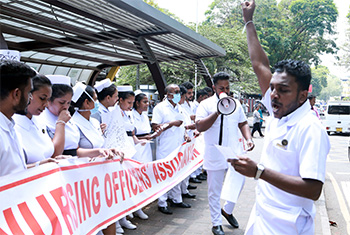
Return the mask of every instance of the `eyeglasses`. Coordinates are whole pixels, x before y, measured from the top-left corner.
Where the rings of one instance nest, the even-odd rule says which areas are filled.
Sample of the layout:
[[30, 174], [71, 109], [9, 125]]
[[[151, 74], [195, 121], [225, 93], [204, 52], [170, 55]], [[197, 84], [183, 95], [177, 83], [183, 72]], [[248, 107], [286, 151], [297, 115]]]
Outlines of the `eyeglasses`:
[[170, 95], [179, 94], [180, 92], [181, 91], [176, 91], [173, 93], [167, 93]]

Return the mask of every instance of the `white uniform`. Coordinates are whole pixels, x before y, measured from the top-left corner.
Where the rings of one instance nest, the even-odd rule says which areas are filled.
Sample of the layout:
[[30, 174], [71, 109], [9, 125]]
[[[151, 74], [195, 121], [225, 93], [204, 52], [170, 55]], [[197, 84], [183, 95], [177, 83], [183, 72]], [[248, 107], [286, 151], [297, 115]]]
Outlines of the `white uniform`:
[[[326, 158], [330, 149], [330, 145], [327, 133], [321, 123], [313, 113], [312, 115], [311, 107], [308, 101], [289, 115], [278, 119], [273, 117], [270, 94], [270, 88], [266, 93], [263, 99], [264, 104], [270, 112], [271, 116], [266, 125], [266, 131], [265, 142], [261, 158], [261, 162], [265, 167], [287, 175], [298, 176], [307, 179], [313, 179], [324, 182], [325, 176]], [[314, 224], [315, 208], [313, 200], [291, 194], [277, 188], [263, 180], [259, 180], [256, 190], [256, 203], [252, 211], [247, 227], [246, 234], [314, 234]]]
[[[132, 114], [134, 122], [135, 132], [136, 130], [136, 136], [140, 135], [149, 134], [151, 131], [151, 127], [149, 121], [148, 114], [147, 116], [147, 111], [140, 114], [134, 109], [133, 108], [132, 113]], [[153, 161], [151, 145], [152, 144], [148, 143], [145, 145], [140, 147], [134, 157], [135, 160], [145, 163]]]
[[74, 124], [78, 127], [80, 134], [79, 147], [82, 148], [89, 149], [98, 148], [102, 148], [104, 143], [104, 139], [100, 128], [100, 124], [97, 119], [92, 118], [91, 117], [89, 121], [78, 112], [75, 112], [71, 119]]
[[[65, 139], [64, 150], [75, 150], [78, 148], [78, 144], [80, 139], [80, 133], [78, 127], [70, 121], [66, 122], [65, 129]], [[42, 122], [46, 124], [48, 133], [51, 138], [53, 138], [55, 132], [56, 124], [57, 119], [58, 121], [58, 116], [57, 116], [53, 114], [46, 108], [43, 112], [39, 117]]]
[[[181, 145], [184, 141], [184, 134], [185, 130], [182, 124], [180, 127], [173, 126], [165, 131], [163, 131], [157, 139], [157, 147], [156, 158], [157, 160], [166, 158], [168, 155]], [[184, 121], [183, 110], [179, 105], [174, 106], [166, 99], [157, 105], [156, 105], [153, 111], [152, 123], [159, 124], [167, 123], [172, 121], [179, 120]], [[180, 183], [174, 187], [167, 193], [161, 196], [158, 200], [158, 206], [163, 207], [167, 206], [166, 202], [168, 195], [176, 203], [182, 203], [182, 198], [181, 194]]]
[[1, 141], [0, 148], [0, 177], [5, 175], [19, 172], [26, 169], [26, 166], [24, 154], [20, 139], [17, 136], [14, 127], [15, 123], [12, 118], [10, 121], [1, 111], [0, 114], [0, 137]]
[[15, 128], [17, 135], [21, 137], [22, 143], [26, 158], [27, 164], [33, 163], [49, 158], [51, 158], [54, 152], [54, 146], [52, 141], [46, 130], [46, 126], [39, 122], [37, 116], [33, 116], [31, 120], [25, 115], [14, 114], [13, 118], [16, 124], [14, 128]]
[[[131, 132], [133, 132], [135, 129], [133, 117], [131, 111], [126, 111], [122, 110], [119, 108], [120, 109], [124, 124], [124, 128], [128, 136], [127, 137], [128, 140], [132, 146], [135, 146], [135, 144], [134, 140], [132, 136], [130, 136]], [[135, 159], [135, 155], [134, 156], [133, 154], [132, 159]]]
[[[220, 132], [221, 115], [219, 116], [210, 128], [204, 132], [205, 149], [204, 152], [204, 162], [203, 167], [207, 170], [208, 178], [208, 196], [212, 222], [213, 226], [222, 225], [220, 198], [221, 193], [226, 169], [228, 168], [228, 164], [225, 158], [214, 145], [218, 144]], [[229, 115], [225, 115], [223, 121], [222, 146], [231, 147], [236, 150], [243, 149], [242, 142], [238, 141], [241, 136], [239, 132], [238, 124], [247, 121], [243, 109], [238, 100], [236, 100], [236, 111]], [[211, 114], [217, 111], [217, 104], [219, 100], [218, 95], [213, 95], [200, 103], [197, 109], [196, 116], [196, 121], [207, 117]], [[241, 189], [244, 182], [244, 177], [241, 177], [240, 180], [232, 184], [232, 191], [242, 190]]]
[[196, 113], [196, 111], [199, 105], [199, 101], [198, 103], [195, 99], [193, 102], [191, 102], [192, 111], [195, 115]]

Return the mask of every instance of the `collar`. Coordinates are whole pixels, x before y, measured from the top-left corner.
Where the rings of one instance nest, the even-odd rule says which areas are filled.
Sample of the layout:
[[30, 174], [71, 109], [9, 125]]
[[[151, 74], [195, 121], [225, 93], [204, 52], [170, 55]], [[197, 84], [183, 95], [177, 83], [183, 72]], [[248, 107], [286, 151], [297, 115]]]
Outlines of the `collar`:
[[109, 112], [108, 108], [106, 108], [101, 102], [99, 108], [101, 112], [106, 113], [108, 113]]
[[310, 112], [311, 106], [309, 102], [306, 102], [309, 100], [306, 100], [303, 104], [291, 113], [288, 115], [281, 118], [278, 122], [278, 126], [284, 125], [285, 124], [288, 126], [293, 126], [298, 122], [305, 116]]
[[25, 115], [15, 114], [14, 118], [16, 121], [16, 125], [18, 125], [22, 127], [24, 129], [28, 131], [29, 131], [31, 126], [35, 125], [35, 123]]
[[177, 104], [175, 104], [175, 107], [171, 104], [169, 100], [166, 98], [165, 101], [165, 103], [173, 109], [178, 109], [179, 105]]
[[13, 119], [11, 117], [10, 121], [1, 111], [0, 114], [0, 129], [1, 127], [4, 131], [8, 132], [12, 132], [10, 131], [13, 130], [15, 123]]

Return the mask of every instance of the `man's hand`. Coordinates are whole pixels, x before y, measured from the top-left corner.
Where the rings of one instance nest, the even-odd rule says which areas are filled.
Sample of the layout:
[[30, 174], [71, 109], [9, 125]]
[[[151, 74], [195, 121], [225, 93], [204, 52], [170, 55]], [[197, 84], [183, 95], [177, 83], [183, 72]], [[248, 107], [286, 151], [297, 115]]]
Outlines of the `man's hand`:
[[172, 126], [174, 126], [178, 127], [182, 125], [183, 121], [181, 120], [177, 120], [170, 122], [171, 127]]
[[240, 4], [242, 5], [243, 17], [245, 23], [249, 21], [252, 21], [253, 17], [253, 15], [255, 8], [255, 1], [253, 0], [249, 2], [247, 1], [246, 1]]
[[250, 151], [254, 149], [255, 145], [253, 141], [251, 140], [253, 139], [249, 139], [247, 140], [247, 144], [248, 148], [247, 151]]
[[228, 159], [227, 161], [233, 166], [236, 171], [245, 176], [250, 177], [255, 177], [257, 170], [257, 163], [250, 159], [251, 158], [243, 157], [239, 157], [239, 160], [235, 159]]

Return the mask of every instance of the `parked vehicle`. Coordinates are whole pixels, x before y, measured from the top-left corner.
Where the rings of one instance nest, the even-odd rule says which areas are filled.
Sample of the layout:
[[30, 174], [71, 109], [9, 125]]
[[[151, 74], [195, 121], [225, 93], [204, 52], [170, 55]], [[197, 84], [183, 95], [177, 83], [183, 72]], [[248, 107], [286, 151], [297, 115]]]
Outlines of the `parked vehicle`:
[[323, 123], [326, 128], [327, 133], [330, 134], [331, 132], [342, 133], [350, 133], [350, 102], [348, 101], [332, 101], [328, 103], [324, 118]]

